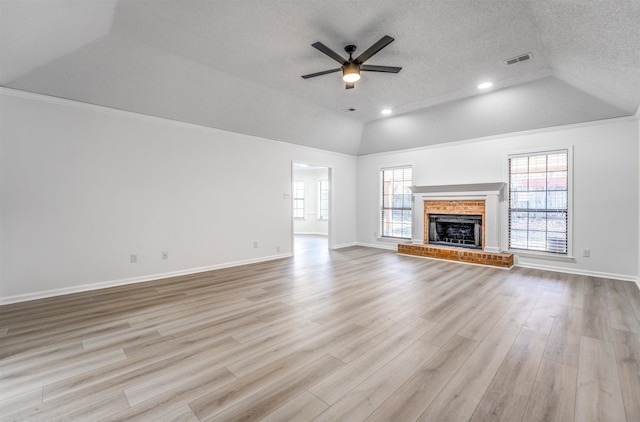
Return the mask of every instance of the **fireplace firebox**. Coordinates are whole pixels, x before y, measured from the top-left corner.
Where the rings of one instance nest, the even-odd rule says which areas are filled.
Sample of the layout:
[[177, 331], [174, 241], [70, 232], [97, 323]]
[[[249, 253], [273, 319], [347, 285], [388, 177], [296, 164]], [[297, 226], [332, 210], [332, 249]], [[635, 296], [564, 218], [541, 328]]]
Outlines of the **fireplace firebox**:
[[429, 214], [429, 219], [428, 242], [431, 244], [444, 245], [469, 248], [474, 249], [482, 249], [482, 215], [442, 214]]

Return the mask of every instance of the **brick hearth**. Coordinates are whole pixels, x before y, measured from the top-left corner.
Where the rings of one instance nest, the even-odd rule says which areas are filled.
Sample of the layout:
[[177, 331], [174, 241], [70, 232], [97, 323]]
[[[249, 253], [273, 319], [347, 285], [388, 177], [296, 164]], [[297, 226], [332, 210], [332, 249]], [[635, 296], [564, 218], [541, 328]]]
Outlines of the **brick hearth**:
[[424, 200], [424, 234], [425, 244], [412, 243], [398, 244], [398, 253], [403, 254], [449, 260], [508, 268], [514, 265], [513, 254], [509, 253], [491, 252], [458, 247], [428, 244], [429, 234], [429, 214], [445, 214], [482, 215], [482, 244], [485, 248], [486, 208], [486, 200], [466, 199], [448, 199], [446, 200]]
[[443, 246], [438, 246], [426, 244], [398, 244], [398, 253], [403, 254], [464, 262], [508, 268], [512, 267], [514, 264], [513, 254], [509, 253], [492, 253], [483, 251]]

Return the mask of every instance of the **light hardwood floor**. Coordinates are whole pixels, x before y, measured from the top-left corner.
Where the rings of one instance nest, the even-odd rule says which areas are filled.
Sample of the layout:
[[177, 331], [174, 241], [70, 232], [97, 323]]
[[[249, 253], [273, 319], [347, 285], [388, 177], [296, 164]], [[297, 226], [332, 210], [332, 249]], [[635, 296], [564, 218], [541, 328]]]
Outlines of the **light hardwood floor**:
[[298, 238], [295, 258], [0, 307], [1, 420], [54, 421], [58, 420], [231, 421], [258, 420], [281, 421], [498, 421], [640, 421], [640, 290], [629, 282], [516, 268], [510, 271], [403, 256], [387, 251], [356, 247], [327, 252], [323, 238], [306, 236]]

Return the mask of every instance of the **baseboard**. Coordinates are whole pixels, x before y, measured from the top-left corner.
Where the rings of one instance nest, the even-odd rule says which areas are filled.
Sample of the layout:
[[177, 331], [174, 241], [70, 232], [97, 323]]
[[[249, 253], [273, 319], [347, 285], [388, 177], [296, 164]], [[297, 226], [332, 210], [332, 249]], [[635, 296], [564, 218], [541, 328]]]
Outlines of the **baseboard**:
[[279, 259], [292, 257], [293, 253], [286, 253], [259, 258], [232, 262], [208, 266], [155, 274], [136, 277], [70, 287], [12, 296], [0, 298], [0, 305], [4, 305], [70, 294], [102, 289], [106, 288], [151, 281], [180, 276], [194, 274], [221, 269], [234, 267], [268, 261]]
[[339, 249], [344, 248], [356, 246], [358, 245], [357, 242], [352, 242], [348, 243], [335, 245], [330, 249], [336, 250], [334, 249]]
[[543, 265], [533, 264], [520, 264], [516, 263], [517, 268], [518, 267], [536, 269], [564, 273], [588, 276], [634, 282], [640, 289], [640, 281], [638, 277], [634, 276], [620, 274], [591, 271], [576, 269], [571, 269], [560, 267]]
[[357, 246], [369, 247], [374, 248], [389, 250], [395, 251], [399, 250], [396, 243], [385, 244], [379, 243], [370, 243], [356, 242]]

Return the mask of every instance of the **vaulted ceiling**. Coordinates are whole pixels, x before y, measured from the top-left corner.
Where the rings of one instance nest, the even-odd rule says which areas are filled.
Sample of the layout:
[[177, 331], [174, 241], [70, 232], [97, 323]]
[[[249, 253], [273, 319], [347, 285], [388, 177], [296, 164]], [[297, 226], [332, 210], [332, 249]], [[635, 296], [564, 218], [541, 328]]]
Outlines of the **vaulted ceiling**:
[[[632, 115], [640, 104], [640, 1], [634, 0], [393, 0], [267, 0], [0, 0], [0, 86], [146, 114], [349, 154], [367, 154], [553, 126]], [[305, 80], [299, 76], [337, 67], [335, 62], [310, 46], [318, 40], [342, 55], [347, 44], [357, 44], [359, 53], [386, 34], [396, 39], [366, 63], [402, 67], [400, 74], [364, 73], [354, 89], [345, 90], [339, 72]], [[507, 66], [504, 60], [529, 52], [532, 59]], [[495, 85], [486, 92], [479, 92], [477, 84], [489, 80]], [[390, 117], [380, 115], [382, 108], [394, 109]]]

